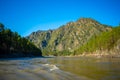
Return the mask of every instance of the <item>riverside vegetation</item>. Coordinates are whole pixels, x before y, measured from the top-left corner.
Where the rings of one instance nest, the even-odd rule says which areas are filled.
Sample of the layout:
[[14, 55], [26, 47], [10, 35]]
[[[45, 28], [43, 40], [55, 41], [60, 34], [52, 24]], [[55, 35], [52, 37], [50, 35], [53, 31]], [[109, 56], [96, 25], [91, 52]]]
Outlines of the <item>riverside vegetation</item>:
[[42, 56], [42, 54], [41, 50], [37, 48], [34, 44], [25, 38], [24, 37], [22, 38], [17, 32], [13, 32], [9, 29], [5, 28], [3, 24], [1, 22], [0, 24], [0, 58], [4, 58], [13, 57], [11, 58], [16, 57], [29, 57], [38, 56]]
[[105, 32], [103, 32], [100, 34], [96, 36], [95, 34], [86, 44], [85, 44], [78, 49], [77, 50], [76, 49], [74, 53], [77, 54], [79, 54], [82, 53], [80, 54], [85, 53], [94, 53], [95, 52], [100, 54], [104, 53], [105, 55], [105, 53], [114, 54], [120, 54], [120, 26], [116, 26], [118, 27], [113, 28], [109, 31]]

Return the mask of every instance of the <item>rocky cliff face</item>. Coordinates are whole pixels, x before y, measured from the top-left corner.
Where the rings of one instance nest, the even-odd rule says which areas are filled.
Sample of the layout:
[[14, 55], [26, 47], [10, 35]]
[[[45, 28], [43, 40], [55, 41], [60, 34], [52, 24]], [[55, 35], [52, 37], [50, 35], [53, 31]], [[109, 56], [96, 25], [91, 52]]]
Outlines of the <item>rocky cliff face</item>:
[[48, 52], [57, 51], [61, 52], [62, 51], [66, 51], [73, 52], [74, 50], [78, 48], [84, 44], [94, 35], [96, 35], [102, 32], [110, 30], [111, 28], [110, 26], [104, 25], [92, 19], [88, 18], [82, 18], [80, 19], [75, 22], [70, 22], [65, 25], [62, 26], [55, 30], [41, 31], [34, 32], [30, 35], [27, 38], [31, 41], [39, 48], [44, 51], [44, 50]]

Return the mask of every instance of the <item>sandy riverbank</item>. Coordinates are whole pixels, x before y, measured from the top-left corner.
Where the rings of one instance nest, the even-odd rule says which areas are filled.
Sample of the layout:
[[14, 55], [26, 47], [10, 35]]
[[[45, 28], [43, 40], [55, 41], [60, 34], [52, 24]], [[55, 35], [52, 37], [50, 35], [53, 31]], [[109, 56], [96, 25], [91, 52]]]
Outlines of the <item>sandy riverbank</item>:
[[120, 58], [120, 52], [110, 51], [98, 51], [94, 52], [91, 53], [87, 52], [86, 52], [82, 54], [76, 55], [64, 56], [67, 57], [81, 57], [79, 56], [86, 57], [95, 57], [99, 58], [103, 57], [110, 58]]

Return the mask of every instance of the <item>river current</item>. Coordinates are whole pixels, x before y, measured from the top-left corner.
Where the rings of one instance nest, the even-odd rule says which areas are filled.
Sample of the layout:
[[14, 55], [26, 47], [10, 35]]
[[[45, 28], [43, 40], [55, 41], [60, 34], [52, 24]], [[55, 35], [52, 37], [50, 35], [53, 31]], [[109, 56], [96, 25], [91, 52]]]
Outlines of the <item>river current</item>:
[[43, 58], [40, 57], [36, 58], [23, 58], [5, 59], [1, 59], [0, 62], [0, 80], [120, 80], [120, 58], [105, 58], [87, 57], [41, 57]]

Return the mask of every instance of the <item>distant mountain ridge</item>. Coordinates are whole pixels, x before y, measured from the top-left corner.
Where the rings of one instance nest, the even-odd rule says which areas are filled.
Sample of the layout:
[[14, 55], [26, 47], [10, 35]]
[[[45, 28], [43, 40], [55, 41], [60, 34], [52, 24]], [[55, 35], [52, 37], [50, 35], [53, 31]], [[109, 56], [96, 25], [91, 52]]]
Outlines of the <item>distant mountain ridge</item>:
[[67, 55], [70, 52], [72, 52], [77, 49], [81, 46], [85, 44], [92, 36], [100, 34], [101, 32], [105, 32], [110, 30], [112, 29], [111, 26], [105, 25], [104, 25], [93, 19], [89, 18], [81, 18], [75, 22], [70, 22], [65, 25], [60, 26], [59, 28], [55, 30], [51, 30], [43, 31], [40, 30], [36, 32], [31, 33], [27, 38], [28, 39], [32, 42], [39, 48], [42, 50], [43, 54], [50, 55], [54, 55], [58, 53], [61, 55], [66, 52]]

